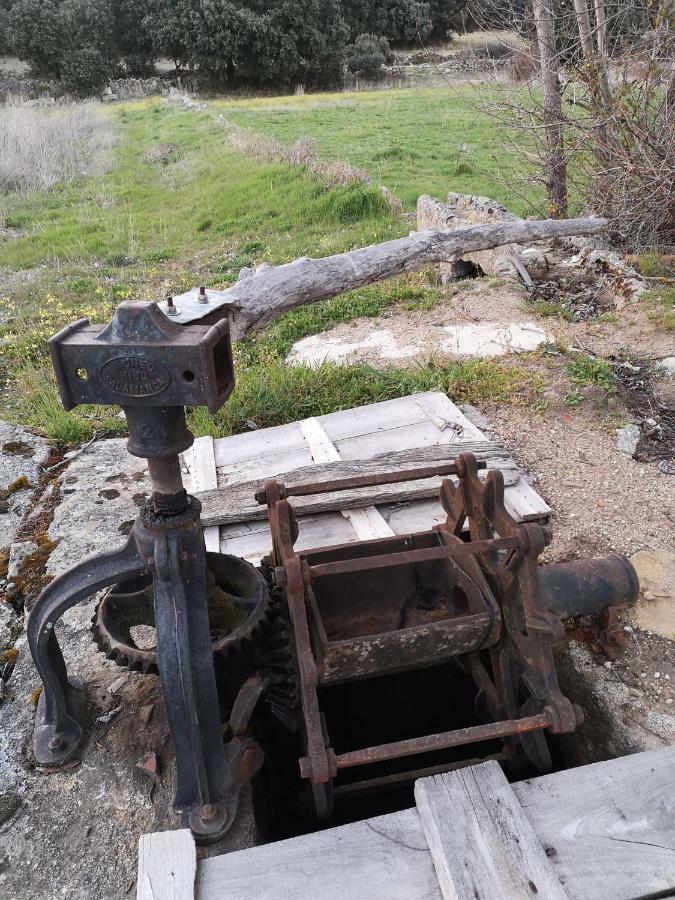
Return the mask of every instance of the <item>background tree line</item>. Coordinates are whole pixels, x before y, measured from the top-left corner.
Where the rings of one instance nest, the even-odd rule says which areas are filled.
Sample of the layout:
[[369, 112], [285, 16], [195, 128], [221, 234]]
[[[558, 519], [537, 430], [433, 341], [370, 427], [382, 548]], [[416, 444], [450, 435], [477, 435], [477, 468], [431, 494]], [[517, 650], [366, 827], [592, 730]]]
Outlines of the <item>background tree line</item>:
[[346, 67], [356, 73], [376, 77], [390, 57], [390, 45], [412, 44], [445, 37], [458, 25], [466, 0], [275, 0], [152, 0], [144, 4], [133, 0], [0, 0], [0, 53], [12, 53], [29, 63], [34, 74], [59, 80], [76, 93], [85, 94], [100, 89], [110, 78], [122, 75], [141, 76], [151, 73], [156, 59], [165, 57], [200, 74], [206, 82], [217, 87], [233, 87], [243, 84], [282, 87], [304, 84], [309, 87], [329, 87], [341, 84]]

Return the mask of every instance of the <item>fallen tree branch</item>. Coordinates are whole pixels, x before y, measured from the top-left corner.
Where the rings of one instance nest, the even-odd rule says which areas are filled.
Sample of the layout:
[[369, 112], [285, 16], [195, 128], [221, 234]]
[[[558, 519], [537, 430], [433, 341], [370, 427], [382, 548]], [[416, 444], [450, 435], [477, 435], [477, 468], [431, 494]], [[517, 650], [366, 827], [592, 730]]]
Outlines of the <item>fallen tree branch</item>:
[[595, 234], [605, 230], [607, 221], [599, 219], [539, 220], [479, 225], [450, 230], [428, 229], [413, 233], [409, 236], [319, 259], [303, 257], [290, 263], [272, 267], [265, 267], [243, 279], [225, 292], [210, 292], [211, 301], [207, 309], [196, 301], [196, 291], [174, 299], [180, 314], [173, 321], [183, 324], [200, 319], [222, 307], [230, 307], [233, 312], [232, 336], [237, 340], [249, 332], [263, 327], [272, 320], [298, 306], [339, 295], [371, 283], [419, 270], [431, 264], [457, 259], [467, 252], [491, 249], [505, 244], [526, 243], [544, 239]]

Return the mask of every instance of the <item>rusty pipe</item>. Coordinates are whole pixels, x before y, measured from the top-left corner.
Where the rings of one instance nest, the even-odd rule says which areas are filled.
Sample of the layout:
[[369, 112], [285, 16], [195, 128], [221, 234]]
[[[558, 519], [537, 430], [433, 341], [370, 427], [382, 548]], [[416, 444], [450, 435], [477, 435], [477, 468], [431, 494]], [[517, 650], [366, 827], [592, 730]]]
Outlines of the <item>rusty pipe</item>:
[[639, 581], [635, 569], [625, 555], [611, 554], [603, 557], [543, 566], [538, 570], [544, 602], [549, 610], [562, 618], [596, 613], [610, 606], [619, 607], [634, 605], [639, 595]]

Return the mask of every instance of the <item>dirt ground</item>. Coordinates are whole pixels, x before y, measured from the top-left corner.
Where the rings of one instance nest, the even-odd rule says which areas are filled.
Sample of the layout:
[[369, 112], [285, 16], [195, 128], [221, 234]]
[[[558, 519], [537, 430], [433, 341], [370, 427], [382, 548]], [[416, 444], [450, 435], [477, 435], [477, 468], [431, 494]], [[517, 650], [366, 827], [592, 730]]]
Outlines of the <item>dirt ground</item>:
[[353, 349], [348, 355], [350, 359], [367, 362], [376, 366], [385, 364], [410, 365], [428, 359], [442, 357], [441, 342], [448, 335], [442, 330], [446, 326], [495, 323], [523, 324], [535, 322], [549, 334], [557, 345], [564, 348], [573, 348], [602, 356], [617, 356], [658, 361], [675, 353], [675, 338], [672, 333], [659, 331], [651, 319], [648, 306], [638, 301], [631, 302], [621, 310], [618, 323], [590, 320], [571, 322], [555, 316], [540, 317], [524, 289], [516, 283], [497, 279], [474, 279], [446, 289], [444, 301], [429, 310], [405, 310], [398, 307], [386, 311], [377, 318], [356, 318], [308, 340], [319, 346], [366, 344], [371, 335], [386, 332], [391, 339]]

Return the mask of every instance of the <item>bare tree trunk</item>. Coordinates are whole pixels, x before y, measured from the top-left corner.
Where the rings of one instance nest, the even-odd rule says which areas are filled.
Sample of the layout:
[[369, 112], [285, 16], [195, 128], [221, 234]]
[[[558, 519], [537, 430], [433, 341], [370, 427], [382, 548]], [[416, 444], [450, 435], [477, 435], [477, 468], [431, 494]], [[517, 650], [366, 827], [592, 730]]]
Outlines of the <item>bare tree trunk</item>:
[[596, 31], [596, 36], [597, 50], [600, 57], [605, 58], [607, 55], [607, 32], [606, 23], [605, 0], [595, 0], [594, 7], [595, 11]]
[[539, 220], [470, 226], [451, 230], [427, 229], [402, 238], [319, 259], [304, 257], [284, 265], [262, 268], [223, 292], [209, 292], [210, 301], [207, 307], [200, 303], [197, 290], [174, 300], [179, 312], [172, 320], [180, 325], [201, 319], [225, 307], [233, 309], [232, 335], [235, 339], [243, 337], [247, 332], [261, 328], [272, 320], [298, 306], [336, 296], [370, 283], [419, 270], [431, 264], [456, 259], [471, 251], [485, 250], [511, 243], [524, 244], [547, 238], [594, 234], [604, 231], [607, 223], [605, 219], [574, 219], [565, 221]]
[[595, 52], [588, 9], [586, 0], [574, 0], [574, 5], [581, 46], [583, 56], [588, 59], [592, 58]]
[[[574, 0], [574, 5], [583, 57], [587, 61], [586, 80], [598, 116], [603, 117], [607, 115], [608, 111], [606, 107], [611, 100], [611, 96], [604, 58], [604, 53], [596, 52], [591, 27], [589, 13], [586, 0]], [[598, 20], [598, 10], [601, 9], [600, 15], [605, 29], [605, 18], [604, 0], [595, 0], [596, 23]], [[600, 40], [600, 32], [598, 28], [598, 40]], [[605, 43], [605, 37], [603, 33], [603, 47]]]
[[549, 0], [533, 0], [533, 8], [537, 35], [544, 100], [544, 119], [547, 153], [545, 164], [546, 172], [546, 185], [550, 216], [563, 219], [567, 210], [567, 170], [564, 150], [560, 87], [558, 78], [559, 72], [559, 62], [557, 53], [554, 23]]

